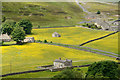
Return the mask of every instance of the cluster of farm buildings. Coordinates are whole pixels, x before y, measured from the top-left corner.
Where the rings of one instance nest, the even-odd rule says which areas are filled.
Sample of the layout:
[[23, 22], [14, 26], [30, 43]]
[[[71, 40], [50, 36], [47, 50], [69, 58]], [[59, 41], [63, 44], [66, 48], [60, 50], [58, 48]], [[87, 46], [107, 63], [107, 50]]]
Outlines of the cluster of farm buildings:
[[[0, 41], [9, 42], [12, 40], [10, 36], [6, 33], [7, 34], [1, 34], [0, 37]], [[34, 37], [27, 37], [22, 41], [25, 42], [29, 42], [30, 43], [35, 42], [35, 41]], [[61, 37], [61, 35], [56, 32], [55, 31], [52, 35], [52, 37]]]

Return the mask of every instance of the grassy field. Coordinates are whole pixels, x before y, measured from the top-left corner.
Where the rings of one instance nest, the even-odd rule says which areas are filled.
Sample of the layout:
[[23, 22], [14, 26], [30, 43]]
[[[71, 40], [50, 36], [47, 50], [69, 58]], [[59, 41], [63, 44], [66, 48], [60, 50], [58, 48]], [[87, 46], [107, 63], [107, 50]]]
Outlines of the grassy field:
[[[95, 30], [87, 29], [79, 27], [71, 27], [67, 28], [56, 28], [42, 29], [33, 29], [32, 31], [32, 35], [28, 35], [29, 38], [30, 36], [35, 38], [37, 40], [39, 39], [43, 41], [44, 40], [46, 39], [47, 40], [50, 42], [51, 41], [57, 43], [67, 44], [78, 45], [89, 40], [93, 39], [106, 35], [110, 33], [112, 33], [112, 31], [107, 31]], [[60, 34], [62, 36], [60, 37], [52, 37], [52, 35], [55, 31], [56, 32]]]
[[1, 47], [2, 49], [2, 65], [0, 65], [2, 67], [3, 73], [3, 74], [10, 73], [10, 67], [11, 65], [11, 70], [12, 72], [16, 72], [30, 70], [34, 70], [38, 69], [37, 67], [44, 65], [54, 64], [53, 63], [54, 60], [59, 58], [60, 56], [63, 59], [67, 59], [65, 58], [72, 59], [73, 61], [73, 65], [80, 65], [94, 63], [92, 62], [103, 60], [115, 60], [115, 59], [105, 56], [92, 53], [78, 50], [66, 48], [58, 46], [44, 44], [36, 43], [28, 43], [30, 44], [21, 45], [5, 46]]
[[[33, 3], [27, 2], [4, 2], [2, 3], [3, 7], [2, 10], [3, 16], [7, 17], [7, 21], [8, 20], [18, 21], [24, 18], [28, 19], [33, 23], [34, 27], [34, 28], [38, 27], [39, 24], [41, 27], [54, 26], [69, 26], [74, 25], [79, 22], [85, 17], [82, 16], [84, 16], [82, 11], [76, 3], [72, 2], [69, 3], [65, 2], [59, 3], [61, 2], [31, 2]], [[64, 17], [71, 17], [71, 19], [67, 19]]]
[[118, 35], [119, 33], [112, 35], [108, 37], [94, 42], [84, 45], [85, 46], [98, 49], [108, 51], [115, 53], [120, 54], [120, 52], [118, 52]]

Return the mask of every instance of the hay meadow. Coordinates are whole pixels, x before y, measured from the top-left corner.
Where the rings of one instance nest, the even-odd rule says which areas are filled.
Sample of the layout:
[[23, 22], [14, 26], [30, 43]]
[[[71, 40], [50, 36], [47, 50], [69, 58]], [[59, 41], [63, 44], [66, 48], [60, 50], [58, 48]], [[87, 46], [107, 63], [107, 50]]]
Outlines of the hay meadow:
[[72, 49], [67, 48], [58, 46], [50, 45], [46, 44], [35, 43], [31, 43], [23, 45], [22, 45], [4, 46], [2, 48], [2, 63], [1, 67], [2, 65], [3, 74], [9, 73], [10, 69], [10, 65], [12, 65], [12, 72], [16, 72], [30, 70], [35, 70], [40, 68], [36, 68], [43, 65], [46, 65], [53, 64], [53, 61], [58, 58], [61, 57], [63, 59], [67, 59], [65, 58], [72, 59], [73, 61], [73, 65], [80, 65], [94, 63], [92, 62], [103, 60], [114, 60], [116, 59], [105, 56], [101, 55], [88, 52]]

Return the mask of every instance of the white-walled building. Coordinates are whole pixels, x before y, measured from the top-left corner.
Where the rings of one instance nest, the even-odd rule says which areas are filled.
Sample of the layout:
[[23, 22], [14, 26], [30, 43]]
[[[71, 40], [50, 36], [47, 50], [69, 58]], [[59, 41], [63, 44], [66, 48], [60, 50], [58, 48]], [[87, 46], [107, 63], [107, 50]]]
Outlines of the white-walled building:
[[72, 60], [67, 60], [69, 59], [63, 60], [62, 61], [60, 57], [58, 60], [57, 58], [54, 62], [54, 67], [57, 68], [63, 68], [68, 67], [72, 67]]

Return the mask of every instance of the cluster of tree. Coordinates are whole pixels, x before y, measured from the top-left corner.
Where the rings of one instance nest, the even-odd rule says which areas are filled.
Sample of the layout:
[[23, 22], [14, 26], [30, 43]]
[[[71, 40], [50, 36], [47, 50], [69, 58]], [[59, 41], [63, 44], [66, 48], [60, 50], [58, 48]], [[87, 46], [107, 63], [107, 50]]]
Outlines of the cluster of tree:
[[83, 75], [82, 74], [81, 70], [77, 69], [79, 70], [75, 69], [66, 68], [66, 69], [62, 71], [53, 77], [52, 80], [81, 80]]
[[94, 29], [101, 29], [101, 27], [97, 27], [97, 25], [93, 24], [84, 23], [82, 26]]
[[6, 34], [11, 35], [13, 40], [17, 42], [17, 44], [21, 43], [21, 41], [25, 39], [25, 35], [27, 34], [31, 34], [32, 27], [32, 23], [28, 20], [26, 19], [24, 19], [18, 22], [19, 23], [13, 22], [5, 22], [3, 23], [1, 28], [2, 34], [8, 33]]
[[43, 43], [41, 42], [46, 43], [52, 43], [52, 41], [48, 42], [47, 40], [41, 41], [42, 40], [37, 40], [34, 42], [39, 42]]
[[119, 74], [120, 70], [117, 63], [113, 61], [98, 61], [100, 62], [96, 62], [92, 64], [92, 65], [88, 67], [88, 70], [84, 78], [81, 72], [83, 71], [79, 70], [81, 71], [76, 71], [72, 69], [67, 69], [62, 71], [58, 74], [53, 77], [52, 79], [55, 80], [73, 80], [71, 79], [75, 78], [75, 80], [84, 80], [82, 79], [89, 80], [98, 80], [96, 79], [103, 80], [107, 80], [105, 79], [110, 80], [116, 80], [120, 79], [120, 72]]
[[96, 62], [91, 65], [88, 69], [88, 70], [86, 74], [86, 78], [90, 79], [88, 78], [95, 78], [93, 79], [98, 78], [99, 78], [103, 80], [104, 79], [108, 78], [110, 80], [115, 80], [119, 79], [120, 74], [119, 71], [118, 64], [116, 62], [112, 61], [102, 61], [98, 62], [96, 64]]
[[97, 14], [101, 14], [101, 12], [99, 11], [97, 11]]
[[2, 16], [2, 22], [5, 22], [6, 21], [6, 17], [4, 16]]

